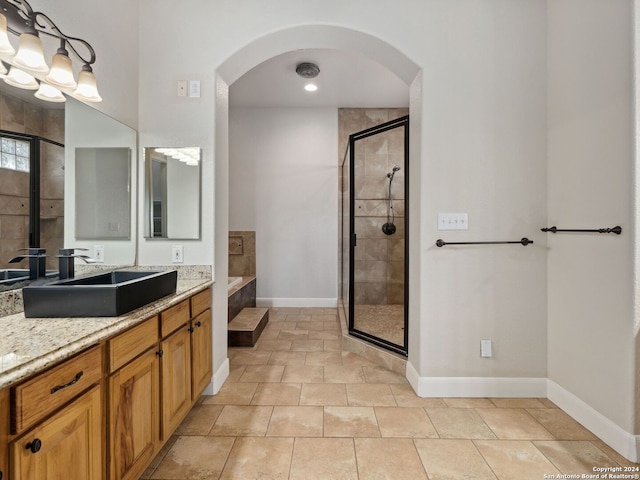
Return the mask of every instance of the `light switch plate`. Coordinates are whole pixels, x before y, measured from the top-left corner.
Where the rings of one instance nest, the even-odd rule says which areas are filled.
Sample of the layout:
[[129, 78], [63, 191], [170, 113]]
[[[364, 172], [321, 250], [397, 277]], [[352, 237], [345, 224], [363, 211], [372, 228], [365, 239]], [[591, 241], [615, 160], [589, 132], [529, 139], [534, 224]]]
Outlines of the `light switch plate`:
[[481, 340], [480, 347], [480, 353], [481, 357], [485, 358], [489, 358], [492, 357], [492, 340], [488, 340], [484, 339], [486, 340]]
[[189, 89], [188, 96], [191, 98], [196, 98], [200, 97], [201, 88], [201, 84], [199, 80], [189, 80], [188, 85]]
[[93, 250], [93, 260], [97, 263], [104, 263], [104, 259], [105, 249], [104, 245], [94, 245]]
[[438, 213], [438, 230], [468, 230], [468, 213]]

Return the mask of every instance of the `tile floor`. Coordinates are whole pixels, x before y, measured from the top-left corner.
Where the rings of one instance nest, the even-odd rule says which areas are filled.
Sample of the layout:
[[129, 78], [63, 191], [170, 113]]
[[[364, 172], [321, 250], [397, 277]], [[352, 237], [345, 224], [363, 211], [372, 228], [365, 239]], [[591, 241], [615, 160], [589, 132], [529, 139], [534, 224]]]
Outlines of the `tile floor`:
[[231, 369], [229, 378], [218, 394], [202, 398], [143, 475], [142, 479], [189, 480], [212, 479], [323, 479], [426, 479], [435, 480], [532, 479], [557, 478], [560, 473], [572, 475], [593, 474], [593, 467], [633, 466], [547, 399], [463, 398], [418, 398], [403, 377], [342, 349], [335, 309], [305, 309], [271, 309], [268, 324], [255, 348], [234, 348], [229, 350]]

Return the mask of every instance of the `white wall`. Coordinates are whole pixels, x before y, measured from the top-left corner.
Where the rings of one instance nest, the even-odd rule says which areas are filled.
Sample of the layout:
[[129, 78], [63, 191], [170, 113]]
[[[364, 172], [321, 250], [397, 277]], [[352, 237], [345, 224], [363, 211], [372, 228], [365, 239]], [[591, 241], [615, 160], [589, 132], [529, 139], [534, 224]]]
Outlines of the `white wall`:
[[230, 108], [229, 163], [229, 230], [256, 230], [257, 297], [260, 305], [287, 306], [335, 306], [337, 299], [338, 209], [337, 108]]
[[549, 325], [548, 342], [549, 358], [548, 373], [560, 405], [571, 413], [588, 415], [582, 420], [592, 428], [598, 412], [626, 432], [634, 432], [634, 395], [633, 264], [633, 173], [632, 6], [630, 1], [568, 0], [548, 1], [548, 115], [549, 137], [548, 157], [549, 223], [564, 228], [597, 228], [623, 226], [622, 236], [559, 234], [549, 236], [548, 269]]

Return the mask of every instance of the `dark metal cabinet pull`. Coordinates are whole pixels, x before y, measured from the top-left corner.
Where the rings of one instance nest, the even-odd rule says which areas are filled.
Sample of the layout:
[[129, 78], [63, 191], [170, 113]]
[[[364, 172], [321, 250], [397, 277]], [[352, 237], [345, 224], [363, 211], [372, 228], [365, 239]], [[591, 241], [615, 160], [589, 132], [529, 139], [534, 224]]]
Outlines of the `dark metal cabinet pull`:
[[189, 333], [193, 333], [194, 332], [194, 328], [192, 327], [188, 327], [188, 331]]
[[71, 386], [75, 384], [80, 380], [83, 375], [83, 371], [79, 371], [71, 381], [65, 384], [56, 386], [52, 388], [50, 393], [53, 394], [60, 390], [64, 389]]
[[198, 328], [200, 328], [202, 325], [203, 324], [199, 321], [198, 321], [195, 323]]
[[42, 443], [40, 439], [37, 438], [32, 441], [26, 444], [25, 449], [29, 450], [33, 453], [35, 454], [36, 453], [41, 449]]
[[160, 350], [156, 352], [156, 354], [158, 357], [162, 357], [164, 352], [162, 351], [164, 350]]

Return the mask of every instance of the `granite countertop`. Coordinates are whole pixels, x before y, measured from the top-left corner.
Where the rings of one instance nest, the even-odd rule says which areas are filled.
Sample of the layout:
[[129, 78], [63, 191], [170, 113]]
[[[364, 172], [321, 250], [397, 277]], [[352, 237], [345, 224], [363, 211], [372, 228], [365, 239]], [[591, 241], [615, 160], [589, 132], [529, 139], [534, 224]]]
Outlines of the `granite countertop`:
[[0, 317], [0, 389], [18, 382], [93, 345], [113, 336], [212, 285], [214, 281], [205, 279], [189, 280], [178, 279], [176, 294], [161, 299], [153, 303], [118, 317], [54, 318], [25, 318], [23, 313]]

